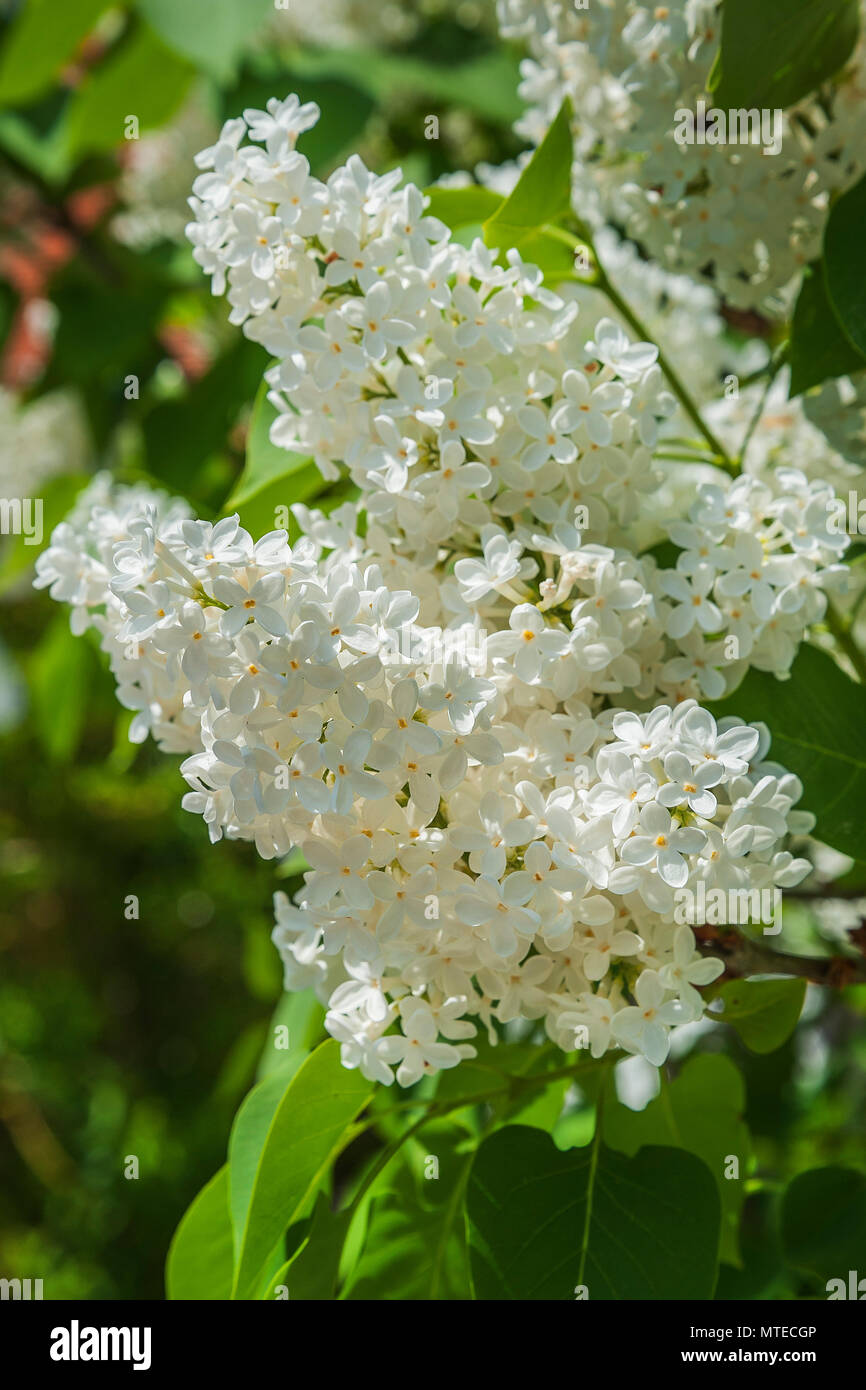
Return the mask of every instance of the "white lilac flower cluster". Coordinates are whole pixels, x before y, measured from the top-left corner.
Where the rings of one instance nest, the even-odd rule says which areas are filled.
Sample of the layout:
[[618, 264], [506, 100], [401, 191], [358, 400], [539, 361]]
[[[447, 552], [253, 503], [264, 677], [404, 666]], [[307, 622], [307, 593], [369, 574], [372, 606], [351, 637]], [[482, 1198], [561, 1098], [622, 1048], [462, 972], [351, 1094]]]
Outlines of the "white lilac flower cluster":
[[526, 39], [531, 57], [523, 62], [521, 93], [530, 106], [516, 128], [537, 145], [567, 95], [574, 105], [574, 201], [585, 221], [618, 223], [661, 262], [699, 275], [710, 264], [714, 285], [732, 304], [745, 307], [765, 303], [818, 253], [830, 195], [853, 185], [866, 168], [866, 112], [862, 100], [866, 47], [863, 39], [842, 74], [822, 91], [821, 100], [806, 99], [782, 113], [779, 152], [766, 156], [762, 143], [677, 143], [674, 136], [677, 110], [698, 111], [698, 100], [715, 107], [706, 87], [719, 49], [720, 18], [716, 0], [681, 0], [668, 6], [634, 0], [595, 0], [583, 7], [557, 0], [497, 0], [501, 33]]
[[658, 479], [651, 448], [671, 406], [651, 344], [632, 342], [608, 319], [586, 340], [577, 325], [577, 306], [546, 290], [535, 267], [455, 244], [417, 190], [371, 174], [355, 156], [322, 185], [294, 144], [319, 113], [292, 97], [230, 122], [200, 161], [189, 236], [237, 322], [273, 354], [274, 441], [314, 457], [328, 478], [344, 463], [360, 494], [328, 515], [295, 505], [301, 540], [277, 530], [254, 542], [233, 517], [211, 526], [165, 498], [96, 482], [38, 560], [38, 583], [72, 606], [76, 631], [91, 623], [100, 631], [137, 739], [151, 733], [166, 751], [185, 754], [186, 808], [205, 817], [211, 836], [250, 839], [267, 859], [299, 849], [310, 866], [294, 904], [278, 893], [276, 934], [289, 989], [316, 988], [346, 1065], [402, 1085], [472, 1055], [476, 1028], [535, 1018], [564, 1049], [622, 1047], [662, 1062], [672, 1024], [701, 1017], [699, 987], [720, 974], [676, 915], [676, 893], [696, 887], [790, 887], [810, 869], [785, 848], [787, 836], [811, 830], [797, 779], [767, 760], [768, 734], [731, 716], [717, 722], [697, 701], [730, 688], [748, 663], [783, 674], [808, 625], [820, 617], [844, 542], [826, 527], [828, 488], [791, 471], [706, 485], [666, 533], [679, 553], [675, 569], [663, 569], [635, 541]]
[[779, 466], [793, 467], [812, 479], [821, 479], [842, 495], [852, 488], [862, 491], [866, 461], [866, 384], [857, 377], [828, 380], [820, 388], [804, 396], [789, 398], [790, 372], [785, 365], [771, 381], [756, 382], [740, 391], [736, 397], [708, 400], [703, 409], [704, 417], [724, 446], [734, 450], [740, 447], [748, 428], [752, 425], [746, 456], [749, 470], [757, 476], [770, 478]]
[[466, 249], [425, 208], [419, 189], [398, 187], [399, 172], [378, 179], [355, 156], [323, 185], [294, 144], [319, 112], [290, 98], [227, 124], [218, 143], [200, 156], [189, 235], [217, 293], [226, 292], [235, 321], [278, 360], [266, 374], [280, 415], [272, 431], [273, 442], [314, 458], [326, 477], [337, 477], [340, 459], [363, 494], [370, 554], [418, 598], [426, 625], [519, 632], [529, 604], [538, 640], [507, 650], [499, 636], [489, 650], [495, 662], [531, 688], [539, 682], [563, 700], [578, 693], [717, 698], [741, 679], [746, 663], [786, 673], [806, 627], [824, 616], [826, 587], [843, 579], [837, 560], [849, 541], [827, 526], [831, 487], [790, 469], [699, 488], [687, 521], [658, 528], [682, 550], [673, 573], [637, 554], [660, 475], [652, 457], [659, 426], [674, 410], [651, 343], [633, 343], [611, 319], [596, 320], [592, 340], [579, 327], [577, 302], [552, 293], [513, 251], [504, 268], [479, 240]]
[[281, 530], [254, 542], [233, 517], [213, 525], [188, 517], [185, 507], [138, 488], [115, 488], [101, 475], [38, 560], [38, 583], [72, 606], [74, 627], [96, 626], [117, 678], [121, 703], [134, 711], [133, 739], [152, 734], [165, 751], [189, 754], [180, 767], [191, 789], [182, 804], [205, 818], [211, 837], [248, 838], [267, 859], [299, 847], [311, 867], [294, 906], [278, 893], [275, 939], [284, 959], [287, 989], [314, 987], [328, 1007], [327, 1027], [343, 1044], [344, 1061], [378, 1080], [406, 1084], [472, 1055], [476, 1024], [543, 1018], [549, 1036], [566, 1049], [622, 1047], [660, 1064], [667, 1055], [670, 1025], [700, 1018], [704, 1006], [696, 988], [720, 974], [722, 963], [698, 955], [690, 926], [675, 924], [675, 891], [702, 880], [713, 888], [785, 886], [798, 882], [810, 866], [781, 848], [786, 835], [811, 830], [812, 817], [792, 809], [802, 792], [798, 780], [766, 760], [767, 734], [732, 717], [718, 723], [693, 700], [638, 713], [558, 696], [539, 682], [539, 656], [520, 660], [538, 641], [532, 605], [518, 605], [519, 620], [489, 640], [535, 687], [495, 663], [487, 679], [458, 658], [392, 657], [389, 637], [419, 614], [418, 597], [387, 586], [357, 537], [341, 548], [323, 521], [292, 549]]
[[[619, 235], [611, 226], [599, 225], [593, 232], [593, 247], [609, 278], [645, 328], [650, 342], [663, 342], [668, 355], [691, 394], [701, 400], [713, 399], [731, 377], [747, 377], [765, 367], [770, 356], [768, 346], [759, 339], [735, 340], [719, 311], [717, 294], [711, 286], [641, 257], [635, 244]], [[529, 158], [528, 152], [522, 159], [497, 166], [480, 163], [473, 172], [445, 175], [438, 180], [435, 187], [464, 188], [477, 183], [507, 198]], [[575, 282], [557, 286], [557, 293], [578, 303], [585, 336], [591, 336], [598, 320], [611, 316], [611, 305], [602, 292], [588, 283]], [[674, 416], [660, 434], [675, 434], [680, 417]], [[833, 422], [851, 434], [851, 423], [847, 418]]]

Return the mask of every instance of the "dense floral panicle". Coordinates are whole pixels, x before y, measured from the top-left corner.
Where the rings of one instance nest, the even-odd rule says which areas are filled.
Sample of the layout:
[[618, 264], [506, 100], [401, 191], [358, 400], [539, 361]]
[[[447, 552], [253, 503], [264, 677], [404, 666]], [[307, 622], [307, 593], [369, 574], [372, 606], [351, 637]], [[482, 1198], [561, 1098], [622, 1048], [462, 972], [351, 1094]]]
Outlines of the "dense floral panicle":
[[567, 95], [572, 100], [575, 155], [573, 173], [575, 204], [584, 220], [620, 224], [660, 262], [698, 275], [711, 265], [713, 282], [729, 302], [743, 307], [775, 302], [794, 276], [819, 255], [830, 195], [853, 185], [866, 169], [866, 113], [861, 97], [866, 57], [864, 38], [839, 77], [821, 89], [820, 99], [806, 99], [773, 117], [771, 128], [758, 133], [750, 123], [748, 139], [715, 144], [716, 128], [698, 131], [709, 139], [680, 144], [674, 137], [678, 111], [691, 111], [700, 125], [700, 102], [715, 107], [707, 85], [719, 50], [720, 18], [717, 0], [684, 0], [664, 7], [638, 0], [594, 0], [585, 8], [555, 0], [497, 0], [502, 35], [526, 39], [531, 56], [523, 62], [521, 93], [529, 107], [516, 126], [519, 133], [537, 145]]
[[[656, 537], [668, 536], [684, 550], [672, 575], [642, 556], [660, 475], [651, 455], [660, 425], [674, 410], [652, 344], [634, 343], [611, 319], [594, 317], [592, 338], [580, 326], [577, 302], [546, 290], [538, 271], [510, 253], [505, 267], [479, 242], [464, 248], [426, 210], [419, 189], [398, 187], [399, 174], [375, 177], [355, 156], [321, 185], [294, 144], [318, 113], [291, 98], [227, 123], [217, 144], [201, 155], [189, 232], [198, 258], [233, 305], [233, 316], [279, 360], [268, 374], [280, 416], [271, 432], [274, 443], [314, 456], [326, 477], [336, 477], [341, 460], [361, 490], [377, 559], [399, 569], [421, 602], [425, 622], [448, 626], [454, 617], [491, 630], [508, 623], [508, 608], [530, 601], [546, 614], [544, 639], [519, 657], [522, 671], [537, 657], [540, 679], [564, 699], [585, 689], [596, 695], [631, 690], [642, 697], [718, 697], [741, 679], [745, 661], [782, 673], [789, 668], [805, 626], [823, 616], [826, 588], [843, 578], [837, 560], [847, 541], [826, 529], [830, 485], [773, 469], [734, 484], [729, 508], [710, 484], [713, 504], [693, 503], [690, 528], [672, 531], [663, 512], [655, 513]], [[710, 548], [690, 544], [703, 526]], [[809, 535], [794, 543], [805, 510]], [[437, 572], [440, 584], [417, 578], [419, 570]], [[505, 663], [509, 656], [500, 640], [495, 653]]]
[[[611, 664], [603, 642], [574, 643], [568, 626], [548, 627], [537, 604], [515, 603], [479, 649], [474, 618], [445, 627], [421, 624], [419, 597], [403, 584], [407, 563], [388, 577], [363, 538], [331, 549], [326, 518], [311, 516], [311, 534], [291, 547], [284, 531], [254, 541], [233, 516], [213, 525], [192, 519], [184, 506], [137, 488], [113, 490], [99, 477], [38, 561], [38, 582], [72, 605], [75, 629], [98, 628], [138, 739], [151, 732], [164, 750], [184, 755], [185, 808], [204, 816], [211, 836], [250, 839], [266, 859], [300, 848], [309, 866], [294, 905], [278, 893], [276, 938], [289, 989], [314, 987], [328, 1008], [327, 1027], [343, 1044], [344, 1060], [380, 1080], [405, 1083], [471, 1055], [476, 1028], [521, 1017], [543, 1019], [550, 1037], [567, 1049], [582, 1039], [596, 1056], [614, 1045], [663, 1061], [671, 1024], [700, 1017], [703, 1005], [695, 987], [716, 977], [722, 964], [699, 956], [690, 927], [678, 919], [676, 893], [699, 883], [726, 889], [785, 886], [798, 881], [810, 866], [782, 848], [786, 835], [809, 831], [812, 819], [792, 809], [802, 792], [798, 781], [767, 760], [767, 733], [730, 717], [719, 724], [691, 699], [641, 715], [593, 693], [594, 672]], [[493, 547], [494, 535], [462, 583], [479, 587], [521, 563]], [[636, 593], [597, 562], [595, 584], [613, 612], [632, 603]], [[555, 683], [567, 669], [577, 672], [560, 695]]]
[[[299, 849], [308, 865], [294, 903], [277, 893], [275, 935], [289, 989], [316, 988], [347, 1066], [405, 1085], [471, 1055], [478, 1027], [536, 1018], [563, 1049], [622, 1047], [662, 1063], [672, 1025], [701, 1017], [700, 987], [723, 968], [699, 953], [678, 894], [787, 888], [810, 869], [785, 844], [812, 829], [797, 779], [768, 759], [769, 734], [730, 715], [718, 723], [699, 702], [732, 688], [749, 665], [784, 675], [808, 626], [821, 617], [847, 541], [827, 524], [832, 488], [788, 467], [730, 480], [715, 472], [668, 517], [656, 507], [655, 432], [673, 411], [652, 344], [635, 342], [604, 316], [581, 330], [576, 300], [553, 293], [520, 257], [457, 245], [397, 173], [378, 178], [355, 157], [321, 184], [295, 145], [319, 113], [293, 96], [229, 122], [199, 160], [189, 237], [234, 320], [272, 353], [273, 442], [314, 456], [326, 478], [348, 471], [359, 497], [326, 515], [298, 504], [299, 542], [278, 529], [255, 541], [232, 516], [211, 526], [171, 499], [97, 480], [39, 559], [37, 583], [72, 606], [74, 627], [96, 626], [133, 719], [132, 734], [183, 756], [184, 807], [204, 817], [211, 836], [250, 839], [267, 859]], [[670, 568], [645, 548], [651, 517], [677, 558]]]

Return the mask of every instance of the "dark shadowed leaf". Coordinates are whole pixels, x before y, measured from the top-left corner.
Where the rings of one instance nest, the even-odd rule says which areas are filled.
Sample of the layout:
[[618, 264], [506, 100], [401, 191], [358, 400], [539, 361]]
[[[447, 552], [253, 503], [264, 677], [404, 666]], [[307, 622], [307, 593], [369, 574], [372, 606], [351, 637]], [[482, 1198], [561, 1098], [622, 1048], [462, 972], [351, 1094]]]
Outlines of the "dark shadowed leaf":
[[864, 1256], [866, 1249], [866, 1175], [845, 1167], [829, 1166], [802, 1173], [791, 1182], [783, 1197], [781, 1212], [782, 1240], [786, 1258], [795, 1267], [806, 1270], [825, 1280], [840, 1278], [847, 1284], [850, 1269], [865, 1277]]
[[[715, 1179], [722, 1205], [720, 1258], [730, 1263], [738, 1263], [738, 1222], [743, 1203], [751, 1144], [749, 1133], [742, 1119], [745, 1106], [745, 1090], [742, 1076], [732, 1061], [725, 1056], [706, 1054], [689, 1059], [672, 1084], [661, 1075], [661, 1093], [642, 1110], [636, 1112], [610, 1098], [603, 1110], [603, 1133], [607, 1145], [631, 1156], [647, 1145], [666, 1145], [687, 1150], [703, 1160]], [[738, 1161], [739, 1176], [729, 1175], [731, 1156]]]
[[866, 284], [862, 264], [863, 230], [866, 219], [866, 176], [860, 181], [833, 204], [825, 229], [824, 250], [826, 285], [831, 305], [844, 331], [856, 349], [866, 355]]
[[590, 1300], [711, 1298], [716, 1279], [720, 1208], [714, 1177], [700, 1159], [679, 1149], [650, 1147], [630, 1159], [596, 1142], [586, 1148], [560, 1152], [542, 1131], [513, 1125], [487, 1138], [477, 1153], [468, 1184], [467, 1209], [471, 1266], [476, 1297], [485, 1299], [570, 1301], [584, 1287]]
[[789, 395], [790, 399], [828, 379], [850, 374], [866, 368], [866, 358], [852, 343], [843, 330], [827, 295], [824, 262], [815, 263], [806, 270], [793, 316], [789, 354], [791, 373]]
[[859, 32], [858, 0], [759, 0], [726, 0], [721, 8], [722, 22], [720, 68], [713, 94], [715, 106], [728, 107], [784, 108], [800, 100], [841, 69], [851, 55]]

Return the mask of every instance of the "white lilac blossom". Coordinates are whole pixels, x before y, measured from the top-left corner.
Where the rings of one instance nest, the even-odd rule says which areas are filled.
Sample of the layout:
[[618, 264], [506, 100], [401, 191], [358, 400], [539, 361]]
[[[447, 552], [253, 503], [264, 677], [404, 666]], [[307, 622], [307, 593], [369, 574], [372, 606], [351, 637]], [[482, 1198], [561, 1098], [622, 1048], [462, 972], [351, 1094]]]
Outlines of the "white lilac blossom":
[[[741, 679], [746, 662], [783, 674], [789, 669], [804, 629], [824, 616], [827, 588], [842, 581], [840, 554], [847, 542], [826, 526], [830, 485], [768, 466], [722, 490], [715, 483], [693, 488], [688, 522], [656, 527], [682, 549], [674, 574], [639, 556], [660, 475], [652, 456], [657, 424], [674, 410], [652, 344], [633, 342], [610, 318], [593, 319], [590, 333], [581, 327], [578, 303], [545, 289], [536, 270], [510, 252], [504, 268], [479, 241], [468, 249], [452, 241], [445, 226], [425, 213], [420, 190], [398, 187], [398, 172], [378, 179], [355, 156], [324, 184], [313, 178], [294, 141], [317, 119], [317, 108], [290, 98], [261, 115], [227, 123], [216, 146], [200, 155], [190, 231], [198, 259], [233, 306], [232, 317], [279, 360], [267, 375], [279, 414], [273, 442], [315, 458], [326, 477], [337, 477], [340, 459], [361, 491], [375, 554], [388, 534], [388, 563], [420, 599], [423, 621], [448, 626], [460, 619], [491, 631], [502, 625], [502, 604], [536, 603], [556, 630], [569, 615], [570, 633], [548, 631], [521, 655], [493, 646], [496, 666], [537, 661], [542, 677], [563, 700], [586, 686], [596, 695], [631, 689], [641, 696], [718, 698]], [[794, 538], [807, 514], [808, 538]], [[247, 128], [265, 143], [243, 143]]]
[[745, 307], [773, 302], [795, 274], [819, 254], [830, 196], [853, 185], [864, 171], [866, 116], [862, 100], [866, 45], [863, 38], [842, 73], [823, 87], [819, 99], [805, 99], [781, 113], [769, 144], [757, 139], [740, 143], [678, 143], [674, 137], [677, 111], [701, 112], [700, 101], [713, 108], [707, 85], [719, 50], [720, 18], [717, 0], [685, 0], [662, 6], [637, 0], [594, 0], [585, 8], [555, 0], [497, 0], [502, 35], [526, 39], [531, 56], [523, 61], [521, 94], [529, 105], [516, 129], [537, 145], [567, 95], [572, 100], [575, 161], [573, 169], [574, 203], [584, 221], [617, 223], [663, 265], [697, 275], [709, 268], [715, 288], [732, 304]]
[[701, 1017], [700, 988], [723, 970], [675, 920], [676, 892], [693, 887], [789, 887], [810, 869], [786, 849], [787, 836], [811, 830], [797, 778], [767, 760], [769, 734], [730, 715], [717, 722], [699, 702], [733, 688], [749, 664], [784, 676], [808, 627], [821, 618], [846, 540], [825, 526], [830, 488], [784, 468], [701, 487], [665, 531], [679, 558], [671, 570], [639, 550], [641, 514], [659, 478], [645, 434], [670, 408], [653, 345], [633, 342], [603, 318], [582, 330], [576, 305], [547, 290], [534, 266], [453, 242], [418, 190], [372, 174], [355, 156], [322, 185], [294, 144], [319, 114], [293, 97], [229, 122], [200, 160], [189, 236], [236, 322], [272, 353], [273, 442], [314, 457], [327, 479], [348, 473], [359, 494], [327, 516], [298, 504], [299, 542], [278, 529], [254, 541], [233, 516], [211, 526], [168, 498], [95, 480], [38, 561], [37, 584], [71, 605], [74, 629], [97, 628], [133, 721], [131, 735], [183, 756], [184, 808], [205, 818], [211, 839], [249, 839], [268, 860], [299, 850], [309, 866], [294, 901], [277, 893], [275, 937], [289, 989], [315, 988], [346, 1065], [404, 1085], [473, 1055], [477, 1028], [534, 1018], [563, 1049], [620, 1047], [663, 1062], [672, 1025]]

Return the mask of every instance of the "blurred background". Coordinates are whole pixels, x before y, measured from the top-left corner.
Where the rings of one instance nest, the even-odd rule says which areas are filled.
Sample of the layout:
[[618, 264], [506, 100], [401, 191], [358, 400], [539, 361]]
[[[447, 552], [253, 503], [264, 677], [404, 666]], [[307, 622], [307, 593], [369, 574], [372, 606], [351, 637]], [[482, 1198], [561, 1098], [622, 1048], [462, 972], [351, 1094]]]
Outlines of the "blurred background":
[[[42, 497], [45, 542], [93, 471], [106, 467], [123, 480], [147, 479], [188, 498], [202, 517], [219, 516], [242, 470], [248, 421], [266, 359], [229, 324], [182, 236], [195, 152], [212, 143], [224, 118], [292, 91], [320, 104], [323, 116], [303, 148], [321, 178], [354, 150], [379, 171], [398, 165], [421, 187], [455, 171], [512, 160], [523, 146], [514, 135], [520, 53], [498, 41], [488, 0], [168, 0], [106, 5], [104, 0], [0, 2], [0, 497]], [[282, 986], [279, 959], [270, 942], [272, 891], [292, 884], [242, 844], [210, 845], [201, 819], [180, 810], [184, 785], [173, 759], [127, 741], [128, 722], [95, 641], [70, 636], [67, 612], [30, 586], [37, 547], [6, 535], [0, 538], [0, 1277], [43, 1278], [50, 1298], [160, 1298], [168, 1241], [189, 1201], [223, 1161], [230, 1119], [253, 1079]], [[783, 1292], [767, 1248], [766, 1199], [789, 1174], [825, 1162], [860, 1162], [866, 1098], [866, 986], [830, 996], [814, 989], [797, 1036], [772, 1056], [759, 1059], [725, 1038], [744, 1068], [757, 1166], [743, 1240], [755, 1253], [745, 1273], [726, 1275], [729, 1295], [768, 1296]], [[265, 491], [244, 500], [243, 524], [271, 528], [274, 498]], [[724, 1031], [709, 1024], [687, 1046], [716, 1049]], [[805, 905], [799, 927], [804, 939], [817, 930]], [[438, 139], [424, 138], [429, 114], [439, 117]], [[139, 1177], [124, 1176], [130, 1154], [139, 1160]]]

